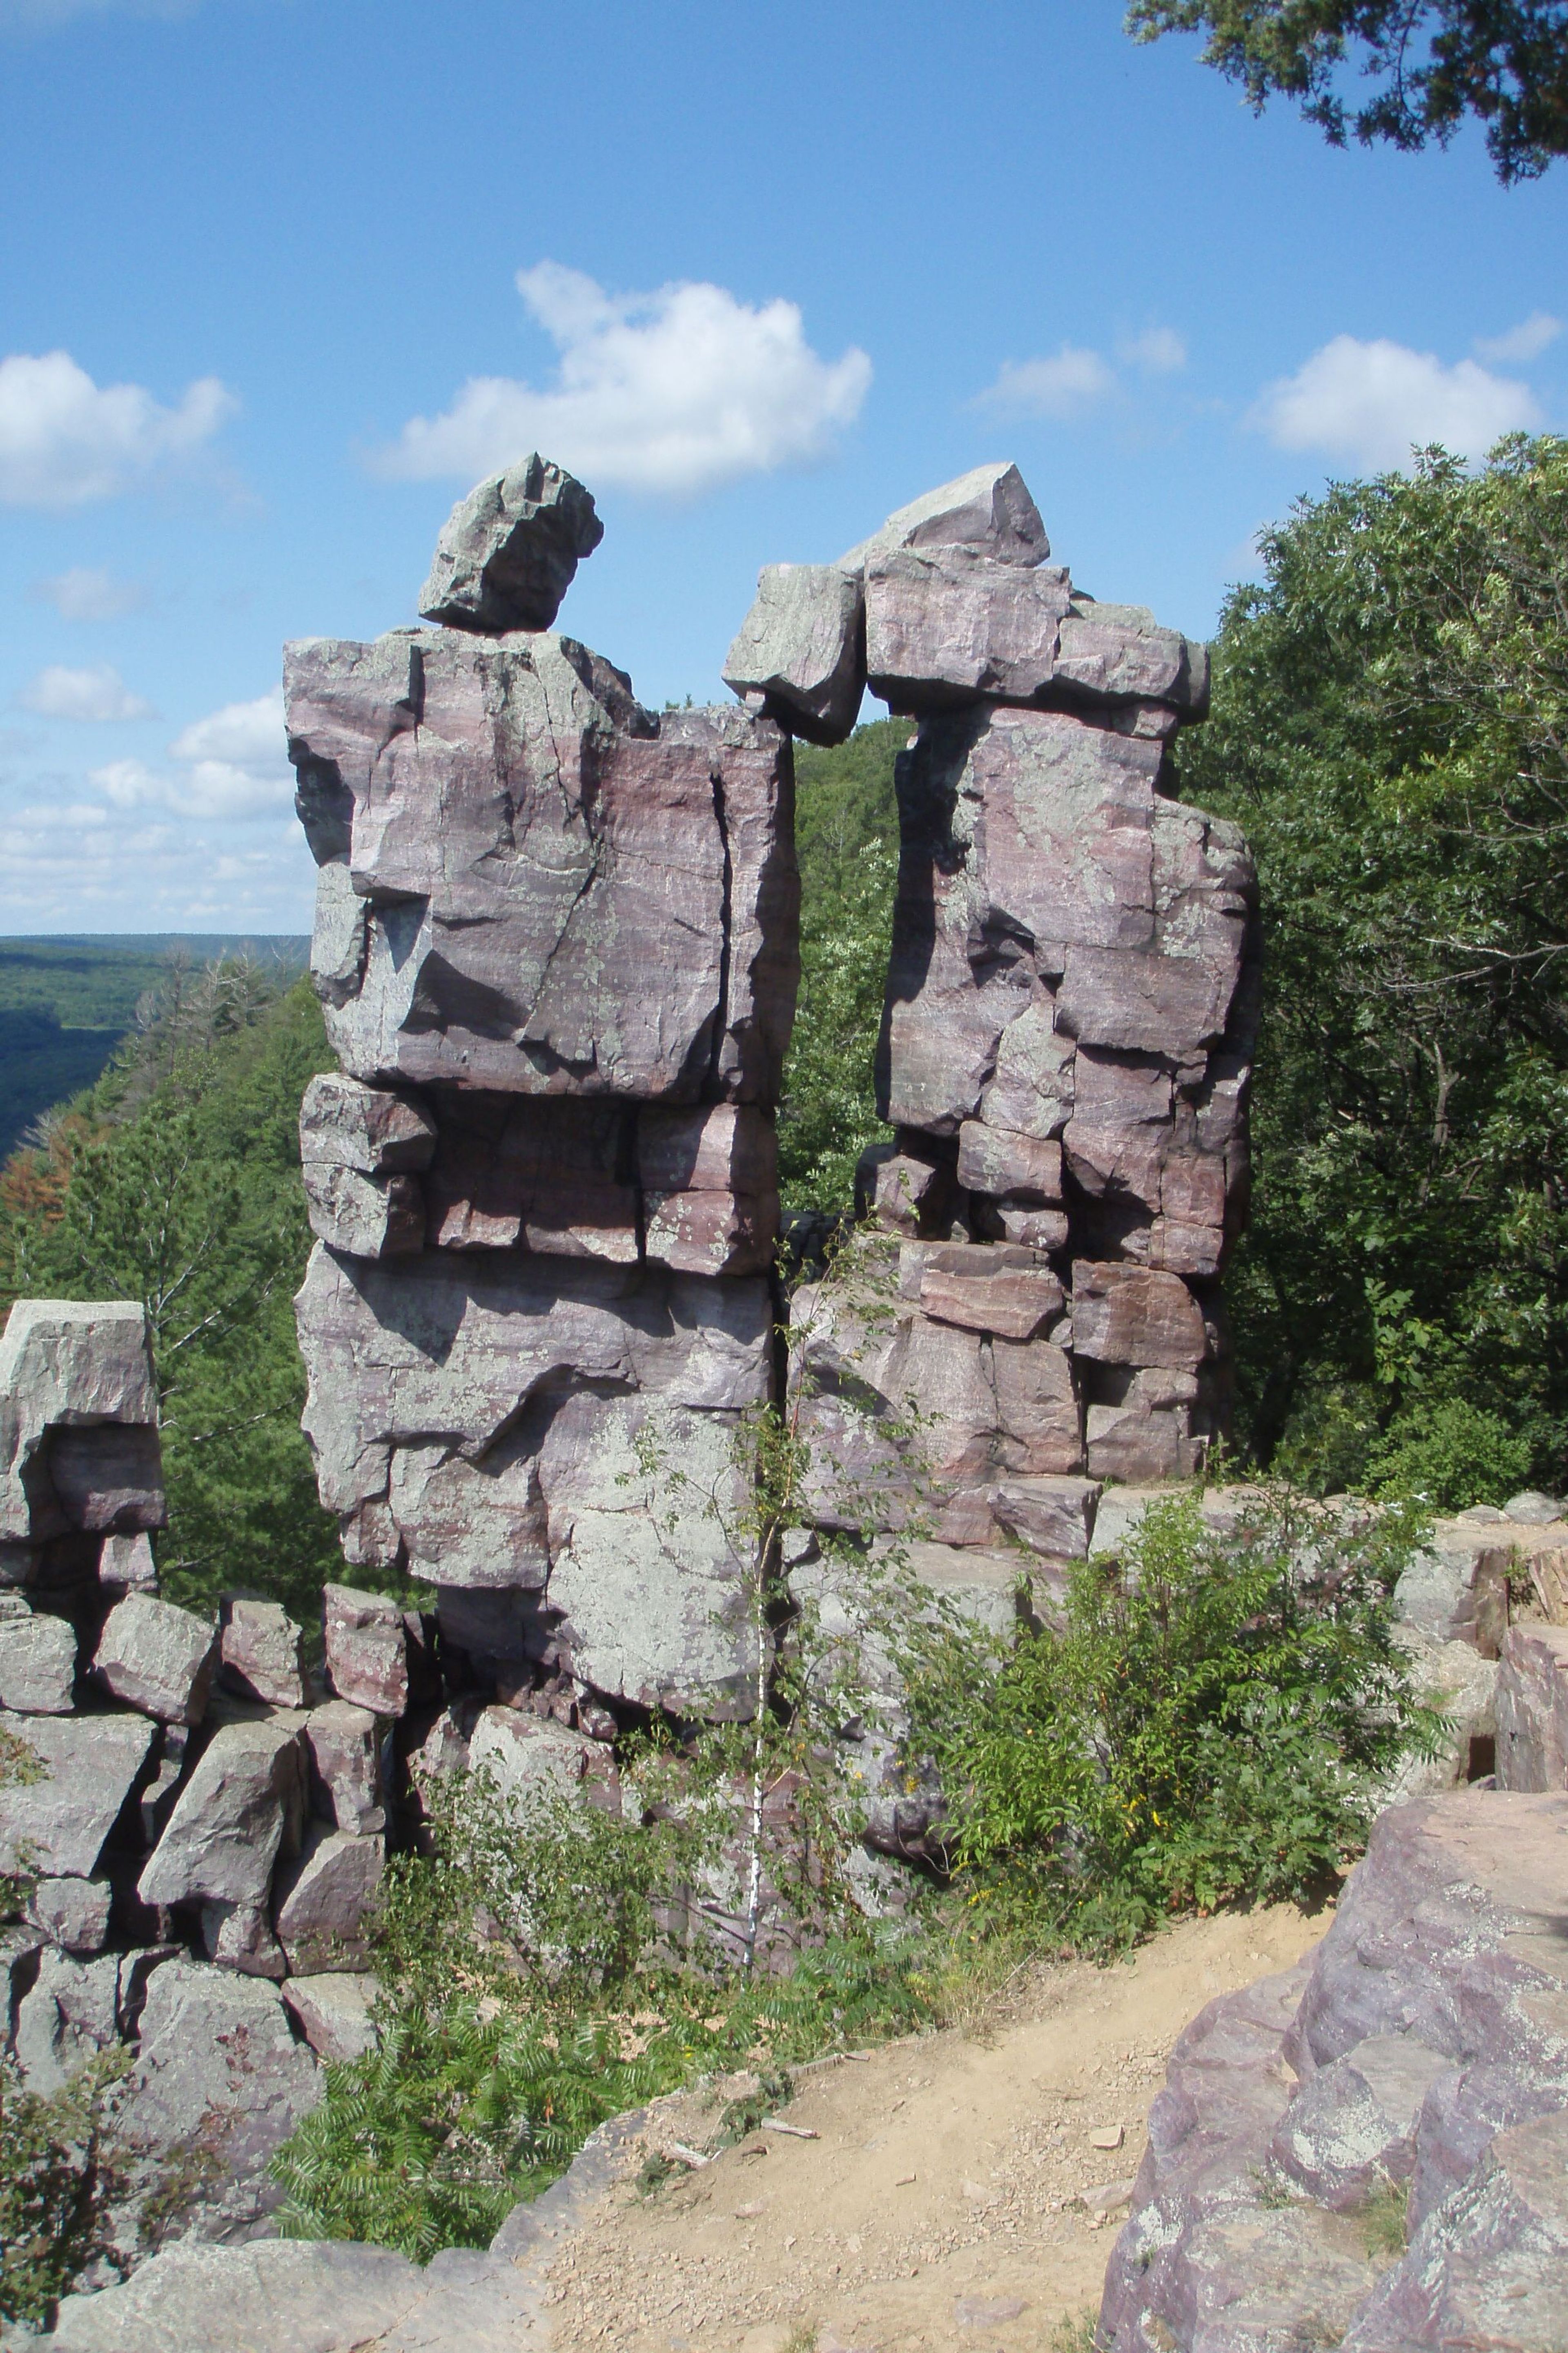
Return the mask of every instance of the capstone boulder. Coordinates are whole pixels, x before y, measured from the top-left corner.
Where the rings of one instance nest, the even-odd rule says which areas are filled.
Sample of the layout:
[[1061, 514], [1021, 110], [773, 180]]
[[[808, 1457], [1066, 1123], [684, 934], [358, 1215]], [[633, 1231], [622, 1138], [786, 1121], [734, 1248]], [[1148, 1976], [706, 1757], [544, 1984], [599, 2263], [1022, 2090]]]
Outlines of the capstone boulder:
[[440, 533], [431, 572], [419, 596], [421, 615], [448, 627], [493, 636], [514, 630], [537, 631], [551, 628], [579, 559], [592, 553], [604, 535], [591, 496], [567, 471], [535, 454], [481, 483], [456, 506]]

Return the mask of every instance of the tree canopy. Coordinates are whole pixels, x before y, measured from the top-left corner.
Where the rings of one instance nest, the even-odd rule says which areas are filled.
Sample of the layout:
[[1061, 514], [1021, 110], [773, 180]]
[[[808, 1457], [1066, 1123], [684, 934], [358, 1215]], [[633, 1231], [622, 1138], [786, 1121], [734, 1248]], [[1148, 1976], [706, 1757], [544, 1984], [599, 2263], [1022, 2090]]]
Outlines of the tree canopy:
[[1338, 1487], [1431, 1451], [1428, 1483], [1480, 1489], [1562, 1477], [1568, 1463], [1568, 439], [1512, 438], [1474, 475], [1434, 449], [1410, 473], [1334, 486], [1263, 538], [1264, 582], [1232, 594], [1215, 646], [1213, 718], [1178, 742], [1181, 795], [1239, 820], [1258, 860], [1266, 942], [1265, 1006], [1255, 1068], [1253, 1219], [1229, 1280], [1244, 1435], [1256, 1459]]
[[307, 981], [280, 994], [274, 976], [233, 958], [200, 973], [175, 971], [143, 1009], [142, 1029], [90, 1092], [38, 1124], [33, 1147], [15, 1155], [0, 1176], [0, 1314], [17, 1294], [143, 1300], [152, 1323], [171, 1518], [157, 1548], [164, 1592], [199, 1607], [233, 1589], [254, 1589], [281, 1599], [309, 1621], [322, 1580], [341, 1571], [335, 1527], [317, 1501], [311, 1455], [299, 1426], [305, 1385], [291, 1307], [311, 1245], [299, 1168], [298, 1105], [310, 1076], [331, 1064], [319, 1009]]
[[[1134, 37], [1147, 42], [1172, 30], [1206, 33], [1202, 59], [1242, 86], [1255, 111], [1275, 94], [1293, 98], [1335, 144], [1343, 145], [1351, 130], [1364, 144], [1385, 140], [1406, 151], [1447, 142], [1468, 115], [1485, 124], [1488, 149], [1504, 184], [1538, 176], [1568, 149], [1568, 0], [1130, 0], [1126, 22]], [[1340, 85], [1352, 58], [1373, 88], [1362, 105], [1348, 104]]]

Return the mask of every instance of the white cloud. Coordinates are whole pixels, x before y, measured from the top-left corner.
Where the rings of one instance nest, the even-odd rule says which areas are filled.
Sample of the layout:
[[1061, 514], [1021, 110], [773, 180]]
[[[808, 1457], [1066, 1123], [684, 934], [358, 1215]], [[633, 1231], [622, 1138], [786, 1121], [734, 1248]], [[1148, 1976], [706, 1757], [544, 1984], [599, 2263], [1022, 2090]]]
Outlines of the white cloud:
[[1054, 356], [1021, 362], [1004, 361], [994, 383], [977, 396], [971, 405], [1001, 417], [1070, 418], [1105, 402], [1118, 390], [1116, 375], [1098, 352], [1065, 343]]
[[612, 296], [582, 273], [546, 262], [517, 274], [523, 301], [561, 353], [556, 384], [546, 390], [506, 377], [471, 377], [440, 417], [413, 418], [376, 462], [383, 473], [404, 479], [480, 478], [539, 449], [588, 480], [666, 495], [691, 496], [750, 475], [822, 459], [860, 411], [873, 375], [870, 359], [855, 346], [828, 363], [807, 343], [800, 307], [782, 299], [752, 308], [718, 285], [680, 281], [646, 294]]
[[1520, 324], [1496, 338], [1477, 338], [1472, 347], [1479, 359], [1489, 364], [1519, 364], [1530, 362], [1546, 350], [1563, 332], [1563, 322], [1538, 309]]
[[1188, 356], [1186, 343], [1177, 332], [1168, 327], [1152, 327], [1135, 336], [1119, 339], [1117, 348], [1118, 358], [1125, 364], [1135, 366], [1146, 374], [1170, 374], [1179, 372], [1186, 366]]
[[278, 689], [251, 702], [229, 704], [185, 728], [169, 749], [180, 760], [221, 759], [278, 775], [292, 776], [286, 756], [286, 732], [281, 689]]
[[1438, 441], [1456, 454], [1478, 459], [1505, 431], [1539, 427], [1542, 416], [1528, 385], [1490, 373], [1471, 359], [1446, 366], [1433, 354], [1419, 353], [1383, 338], [1363, 343], [1343, 333], [1321, 348], [1292, 376], [1267, 385], [1244, 421], [1286, 450], [1313, 450], [1370, 467], [1394, 468], [1407, 461], [1412, 448]]
[[20, 707], [38, 716], [58, 720], [94, 723], [127, 722], [155, 716], [152, 705], [128, 689], [117, 670], [106, 664], [76, 669], [58, 664], [45, 667], [16, 698]]
[[160, 808], [185, 818], [244, 820], [270, 815], [289, 806], [294, 790], [293, 772], [288, 763], [281, 692], [275, 691], [250, 702], [229, 704], [185, 728], [168, 749], [184, 772], [171, 774], [137, 758], [123, 758], [90, 771], [88, 782], [119, 809]]
[[217, 378], [207, 377], [192, 384], [176, 407], [163, 406], [142, 386], [127, 384], [100, 387], [63, 350], [38, 356], [15, 353], [0, 360], [0, 502], [24, 506], [63, 507], [111, 497], [131, 488], [164, 464], [193, 454], [235, 411], [238, 404]]
[[106, 567], [76, 567], [35, 582], [32, 593], [36, 598], [52, 604], [64, 619], [73, 622], [108, 622], [144, 607], [149, 600], [146, 589], [139, 583], [116, 578]]
[[291, 816], [243, 828], [194, 818], [131, 815], [93, 804], [73, 804], [63, 791], [56, 804], [0, 812], [0, 933], [69, 930], [310, 932], [314, 869], [300, 828]]

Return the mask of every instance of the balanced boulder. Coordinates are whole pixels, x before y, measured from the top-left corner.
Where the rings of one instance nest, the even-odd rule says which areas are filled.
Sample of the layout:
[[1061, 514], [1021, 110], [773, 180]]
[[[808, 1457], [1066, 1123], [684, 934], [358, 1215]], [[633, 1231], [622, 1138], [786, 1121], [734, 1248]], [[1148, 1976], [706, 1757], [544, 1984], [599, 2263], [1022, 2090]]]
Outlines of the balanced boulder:
[[604, 535], [591, 495], [573, 476], [536, 454], [481, 483], [454, 508], [440, 533], [431, 571], [419, 597], [419, 610], [426, 618], [452, 628], [493, 636], [514, 630], [537, 631], [551, 628], [580, 558], [592, 553]]

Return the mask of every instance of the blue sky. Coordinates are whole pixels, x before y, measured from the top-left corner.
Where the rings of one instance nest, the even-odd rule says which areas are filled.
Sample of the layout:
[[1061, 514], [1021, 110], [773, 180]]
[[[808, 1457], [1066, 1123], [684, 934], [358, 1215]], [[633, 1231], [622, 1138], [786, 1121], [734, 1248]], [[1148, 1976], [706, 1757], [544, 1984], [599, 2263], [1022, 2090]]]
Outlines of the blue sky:
[[829, 559], [917, 492], [986, 458], [1015, 457], [1079, 582], [1205, 635], [1260, 526], [1330, 477], [1397, 462], [1413, 437], [1480, 452], [1498, 429], [1568, 421], [1568, 171], [1504, 192], [1469, 135], [1444, 154], [1335, 153], [1286, 107], [1255, 120], [1184, 41], [1129, 44], [1115, 0], [996, 0], [985, 11], [887, 0], [535, 5], [496, 0], [0, 0], [0, 932], [308, 929], [312, 870], [292, 817], [274, 702], [281, 642], [295, 635], [366, 636], [410, 619], [440, 522], [474, 478], [538, 442], [595, 490], [607, 534], [569, 593], [560, 624], [629, 670], [643, 700], [720, 698], [719, 665], [764, 561]]

